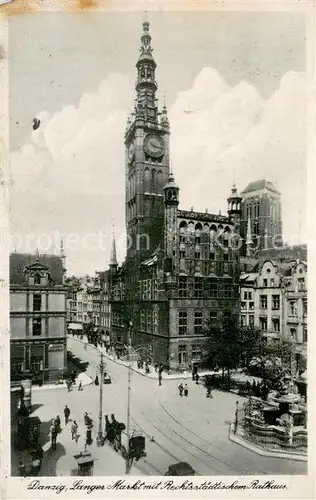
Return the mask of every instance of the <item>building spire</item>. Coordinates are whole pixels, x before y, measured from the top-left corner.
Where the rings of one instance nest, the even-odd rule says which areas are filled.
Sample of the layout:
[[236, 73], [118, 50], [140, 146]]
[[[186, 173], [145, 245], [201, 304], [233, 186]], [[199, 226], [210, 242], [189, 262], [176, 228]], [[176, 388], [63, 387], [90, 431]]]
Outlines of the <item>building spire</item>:
[[112, 243], [110, 259], [109, 263], [110, 267], [116, 267], [118, 266], [116, 254], [116, 246], [115, 235], [114, 224], [112, 227]]
[[147, 121], [158, 122], [158, 111], [156, 99], [157, 84], [155, 78], [156, 63], [155, 62], [152, 55], [153, 50], [151, 46], [151, 36], [149, 31], [150, 25], [146, 16], [144, 21], [142, 24], [143, 28], [143, 32], [141, 36], [141, 40], [140, 55], [136, 64], [138, 74], [135, 88], [137, 95], [135, 109], [135, 117]]
[[251, 226], [250, 213], [248, 216], [247, 228], [246, 239], [246, 256], [248, 257], [252, 257], [252, 246], [253, 244], [251, 232]]

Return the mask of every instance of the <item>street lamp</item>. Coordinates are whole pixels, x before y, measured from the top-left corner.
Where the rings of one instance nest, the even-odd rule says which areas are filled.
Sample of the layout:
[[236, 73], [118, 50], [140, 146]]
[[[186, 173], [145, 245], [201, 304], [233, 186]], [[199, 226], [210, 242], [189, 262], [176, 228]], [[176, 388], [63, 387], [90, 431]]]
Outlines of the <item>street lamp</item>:
[[101, 355], [100, 363], [99, 367], [100, 371], [100, 378], [99, 385], [100, 383], [99, 402], [99, 424], [97, 440], [97, 444], [98, 446], [102, 446], [104, 442], [102, 428], [103, 405], [103, 386], [104, 370], [104, 366], [105, 366], [103, 357], [104, 357], [102, 350], [100, 353]]

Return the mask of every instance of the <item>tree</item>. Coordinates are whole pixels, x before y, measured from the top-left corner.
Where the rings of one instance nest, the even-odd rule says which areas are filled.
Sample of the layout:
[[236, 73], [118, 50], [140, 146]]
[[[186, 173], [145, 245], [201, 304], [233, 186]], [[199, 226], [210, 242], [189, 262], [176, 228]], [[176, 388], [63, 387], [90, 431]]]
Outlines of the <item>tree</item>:
[[205, 360], [207, 365], [214, 368], [217, 367], [221, 368], [224, 375], [227, 370], [228, 390], [230, 386], [230, 378], [231, 370], [237, 368], [240, 362], [241, 354], [241, 332], [238, 315], [237, 311], [228, 305], [223, 308], [221, 316], [217, 322], [209, 325], [209, 326], [205, 348]]

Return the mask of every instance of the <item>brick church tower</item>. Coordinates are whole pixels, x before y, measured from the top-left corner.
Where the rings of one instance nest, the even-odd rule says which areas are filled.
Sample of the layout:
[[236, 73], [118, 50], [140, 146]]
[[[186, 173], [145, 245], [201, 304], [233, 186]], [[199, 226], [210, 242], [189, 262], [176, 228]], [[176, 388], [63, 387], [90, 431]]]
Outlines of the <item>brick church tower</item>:
[[149, 31], [149, 22], [144, 21], [141, 39], [140, 55], [136, 65], [137, 71], [135, 108], [128, 121], [125, 137], [126, 214], [127, 248], [127, 260], [136, 257], [139, 261], [152, 254], [155, 249], [163, 244], [164, 208], [163, 188], [167, 184], [169, 176], [169, 125], [166, 106], [159, 113], [156, 98], [157, 84], [155, 75], [156, 65], [152, 55], [151, 38]]

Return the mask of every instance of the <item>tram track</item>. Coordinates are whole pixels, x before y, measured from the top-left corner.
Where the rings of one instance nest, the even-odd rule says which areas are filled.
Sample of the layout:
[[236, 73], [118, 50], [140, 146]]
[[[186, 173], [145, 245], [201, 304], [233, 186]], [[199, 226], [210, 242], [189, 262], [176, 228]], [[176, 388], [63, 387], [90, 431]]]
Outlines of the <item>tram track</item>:
[[[210, 447], [211, 447], [220, 452], [224, 450], [206, 440], [184, 425], [179, 421], [164, 407], [159, 400], [159, 404], [164, 411], [168, 416], [171, 419], [188, 432]], [[213, 455], [207, 452], [195, 444], [190, 442], [189, 440], [185, 438], [180, 434], [175, 431], [173, 427], [169, 426], [170, 429], [177, 434], [183, 439], [208, 455], [214, 457]], [[222, 461], [222, 463], [234, 469], [240, 474], [240, 468], [238, 468], [232, 464]], [[250, 467], [250, 463], [244, 460], [243, 462], [246, 466]], [[255, 473], [260, 473], [265, 474], [265, 472], [261, 469]], [[233, 457], [231, 453], [227, 452], [228, 456]], [[158, 417], [159, 420], [164, 421]], [[221, 460], [217, 458], [217, 460]]]

